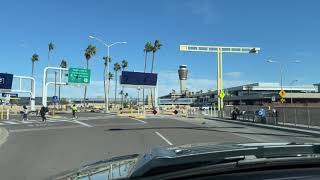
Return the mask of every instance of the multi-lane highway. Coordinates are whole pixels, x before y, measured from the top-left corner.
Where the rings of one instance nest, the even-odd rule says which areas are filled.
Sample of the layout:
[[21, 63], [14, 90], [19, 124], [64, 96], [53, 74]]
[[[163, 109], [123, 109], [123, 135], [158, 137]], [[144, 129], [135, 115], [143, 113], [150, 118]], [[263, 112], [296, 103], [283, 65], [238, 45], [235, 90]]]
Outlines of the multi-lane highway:
[[139, 119], [94, 113], [82, 114], [75, 120], [71, 120], [69, 115], [56, 119], [51, 119], [46, 123], [39, 122], [39, 119], [32, 119], [27, 123], [20, 123], [19, 120], [11, 120], [11, 124], [5, 121], [0, 124], [0, 127], [5, 128], [9, 133], [7, 140], [0, 147], [0, 179], [43, 179], [66, 170], [73, 169], [94, 161], [122, 155], [147, 152], [156, 147], [165, 146], [173, 146], [194, 143], [204, 143], [208, 142], [219, 143], [238, 143], [261, 142], [320, 142], [318, 138], [313, 136], [247, 126], [217, 121], [200, 119], [190, 119], [178, 117], [162, 116], [150, 116], [144, 119]]

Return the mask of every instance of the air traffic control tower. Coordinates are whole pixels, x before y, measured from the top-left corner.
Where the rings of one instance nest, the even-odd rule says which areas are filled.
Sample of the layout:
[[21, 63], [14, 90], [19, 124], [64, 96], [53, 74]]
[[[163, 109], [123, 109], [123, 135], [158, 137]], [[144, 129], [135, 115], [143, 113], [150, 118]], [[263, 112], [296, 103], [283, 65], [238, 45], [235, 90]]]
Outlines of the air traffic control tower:
[[178, 72], [180, 81], [180, 93], [183, 94], [181, 95], [186, 94], [187, 90], [187, 78], [188, 72], [187, 65], [180, 65]]

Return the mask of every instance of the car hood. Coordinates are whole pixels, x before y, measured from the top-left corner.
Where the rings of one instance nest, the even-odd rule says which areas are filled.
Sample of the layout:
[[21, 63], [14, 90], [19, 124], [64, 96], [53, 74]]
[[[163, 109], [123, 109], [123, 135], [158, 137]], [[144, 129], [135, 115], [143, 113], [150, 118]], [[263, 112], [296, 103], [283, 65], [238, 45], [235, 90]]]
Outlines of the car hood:
[[122, 156], [105, 160], [98, 161], [94, 163], [86, 165], [77, 169], [68, 171], [49, 179], [87, 179], [88, 176], [95, 179], [126, 179], [130, 177], [143, 177], [151, 171], [159, 167], [177, 166], [186, 163], [191, 163], [208, 161], [209, 158], [211, 162], [219, 162], [225, 158], [249, 155], [255, 155], [256, 157], [287, 156], [304, 153], [309, 154], [315, 153], [319, 154], [320, 150], [320, 144], [305, 143], [301, 144], [284, 142], [285, 143], [257, 143], [235, 144], [220, 144], [206, 143], [190, 144], [179, 146], [155, 148], [150, 153], [142, 154], [137, 154]]

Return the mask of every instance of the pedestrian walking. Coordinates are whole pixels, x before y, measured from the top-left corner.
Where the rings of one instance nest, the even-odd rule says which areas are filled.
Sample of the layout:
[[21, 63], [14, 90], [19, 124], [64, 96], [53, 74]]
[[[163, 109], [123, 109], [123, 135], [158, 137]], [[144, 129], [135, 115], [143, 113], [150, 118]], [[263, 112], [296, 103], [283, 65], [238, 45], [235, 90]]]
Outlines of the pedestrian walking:
[[76, 112], [78, 111], [76, 106], [74, 103], [72, 107], [71, 106], [72, 112], [72, 119], [75, 119], [76, 117]]
[[26, 106], [24, 104], [23, 109], [22, 113], [21, 111], [22, 117], [22, 121], [28, 120], [28, 110]]
[[40, 115], [41, 117], [43, 122], [46, 122], [46, 116], [45, 116], [47, 112], [47, 108], [44, 106], [42, 106], [40, 110]]

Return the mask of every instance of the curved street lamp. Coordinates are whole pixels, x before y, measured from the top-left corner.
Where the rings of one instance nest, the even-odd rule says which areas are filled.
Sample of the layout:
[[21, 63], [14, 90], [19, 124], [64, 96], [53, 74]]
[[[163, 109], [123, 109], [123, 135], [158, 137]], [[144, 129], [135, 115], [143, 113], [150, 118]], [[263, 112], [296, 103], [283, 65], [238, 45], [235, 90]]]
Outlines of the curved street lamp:
[[[102, 40], [94, 36], [90, 35], [89, 34], [89, 38], [94, 39], [103, 44], [107, 49], [107, 56], [109, 60], [110, 56], [110, 47], [111, 47], [117, 44], [125, 44], [128, 43], [124, 41], [122, 42], [115, 42], [111, 44], [108, 44], [106, 43]], [[105, 97], [105, 112], [109, 112], [109, 95], [108, 91], [109, 92], [108, 90], [106, 94]], [[109, 68], [110, 70], [108, 59], [107, 62], [107, 73], [108, 75], [110, 71]], [[108, 81], [107, 87], [109, 87], [110, 82], [108, 78], [107, 79], [107, 83]], [[107, 74], [104, 74], [104, 78], [106, 75]]]

